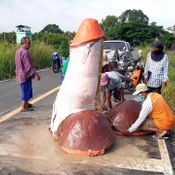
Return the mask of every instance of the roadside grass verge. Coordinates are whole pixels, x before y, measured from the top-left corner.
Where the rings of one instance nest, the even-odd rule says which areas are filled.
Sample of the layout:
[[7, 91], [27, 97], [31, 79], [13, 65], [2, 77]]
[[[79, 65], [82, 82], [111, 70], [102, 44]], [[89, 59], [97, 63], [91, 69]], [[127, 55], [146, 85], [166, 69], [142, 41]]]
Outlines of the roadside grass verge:
[[[0, 43], [0, 80], [7, 79], [12, 77], [15, 76], [15, 53], [17, 49], [19, 46], [13, 44], [5, 43]], [[50, 67], [52, 58], [52, 54], [54, 50], [54, 48], [53, 47], [42, 42], [36, 42], [38, 41], [34, 42], [33, 41], [30, 51], [32, 58], [33, 63], [35, 68], [37, 69], [41, 69], [45, 68]]]

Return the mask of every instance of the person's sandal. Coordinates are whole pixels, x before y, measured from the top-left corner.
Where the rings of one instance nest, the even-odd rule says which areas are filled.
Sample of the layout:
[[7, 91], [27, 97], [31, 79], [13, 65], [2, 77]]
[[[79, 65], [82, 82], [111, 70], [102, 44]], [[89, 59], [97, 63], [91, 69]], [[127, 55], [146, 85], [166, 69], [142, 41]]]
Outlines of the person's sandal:
[[33, 105], [29, 103], [28, 102], [28, 107], [31, 108], [33, 107]]
[[21, 109], [20, 112], [28, 112], [33, 111], [33, 108], [29, 108], [25, 109]]
[[[167, 140], [171, 138], [171, 135], [169, 131], [168, 133], [163, 136], [159, 138], [158, 139], [161, 139]], [[157, 139], [157, 138], [156, 137], [154, 134], [153, 138]]]

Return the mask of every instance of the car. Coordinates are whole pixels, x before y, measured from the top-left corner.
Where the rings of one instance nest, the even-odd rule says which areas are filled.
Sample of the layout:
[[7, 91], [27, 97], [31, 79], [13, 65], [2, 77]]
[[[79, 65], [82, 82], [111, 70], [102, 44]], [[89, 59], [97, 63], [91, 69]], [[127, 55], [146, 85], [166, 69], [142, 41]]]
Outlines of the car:
[[124, 62], [124, 59], [131, 59], [132, 57], [132, 53], [133, 49], [128, 42], [120, 40], [106, 40], [108, 41], [104, 41], [104, 55], [106, 59], [110, 61], [112, 60], [119, 59], [117, 60], [122, 59], [123, 59]]

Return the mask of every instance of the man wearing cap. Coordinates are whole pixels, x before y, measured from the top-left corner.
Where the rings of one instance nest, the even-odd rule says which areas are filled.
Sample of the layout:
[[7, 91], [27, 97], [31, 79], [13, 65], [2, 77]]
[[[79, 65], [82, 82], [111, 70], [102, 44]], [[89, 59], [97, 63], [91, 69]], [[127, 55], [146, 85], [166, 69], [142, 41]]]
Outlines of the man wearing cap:
[[138, 86], [137, 84], [136, 91], [132, 94], [135, 95], [141, 94], [145, 99], [145, 100], [142, 105], [142, 109], [141, 110], [138, 118], [135, 122], [129, 129], [129, 133], [131, 133], [137, 130], [152, 131], [158, 132], [157, 133], [154, 137], [158, 139], [164, 136], [175, 124], [175, 116], [174, 116], [172, 111], [163, 97], [159, 94], [155, 92], [151, 93], [148, 92], [148, 87], [144, 84], [139, 84]]
[[161, 90], [162, 86], [166, 86], [168, 81], [168, 59], [167, 55], [163, 52], [164, 47], [160, 40], [157, 39], [153, 42], [152, 47], [152, 51], [148, 53], [147, 59], [144, 72], [145, 82], [146, 83], [148, 87], [150, 92], [156, 92], [160, 94], [161, 94]]

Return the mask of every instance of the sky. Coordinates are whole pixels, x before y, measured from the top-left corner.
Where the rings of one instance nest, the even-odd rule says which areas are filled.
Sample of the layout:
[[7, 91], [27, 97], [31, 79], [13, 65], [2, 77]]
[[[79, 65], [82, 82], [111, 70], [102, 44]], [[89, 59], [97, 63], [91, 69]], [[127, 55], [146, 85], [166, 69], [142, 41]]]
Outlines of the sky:
[[8, 32], [16, 30], [15, 26], [21, 24], [27, 25], [32, 27], [32, 32], [37, 32], [41, 30], [48, 24], [55, 24], [59, 25], [62, 30], [67, 31], [76, 31], [79, 25], [83, 19], [88, 18], [95, 18], [99, 20], [99, 23], [103, 19], [108, 15], [120, 16], [122, 12], [128, 9], [139, 9], [143, 11], [149, 18], [151, 22], [157, 22], [158, 25], [162, 25], [165, 29], [175, 24], [175, 0], [0, 0], [0, 32]]

